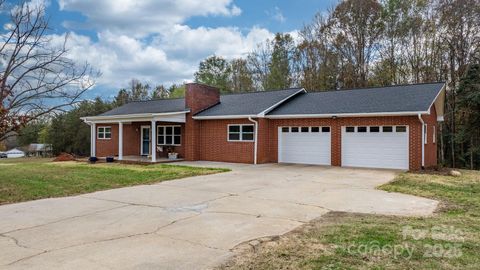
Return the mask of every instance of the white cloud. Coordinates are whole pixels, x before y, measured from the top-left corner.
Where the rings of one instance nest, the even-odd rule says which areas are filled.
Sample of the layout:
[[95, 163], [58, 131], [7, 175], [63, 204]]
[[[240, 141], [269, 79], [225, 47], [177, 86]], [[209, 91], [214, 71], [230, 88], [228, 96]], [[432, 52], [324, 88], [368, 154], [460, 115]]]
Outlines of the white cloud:
[[[98, 33], [98, 41], [94, 42], [89, 37], [72, 33], [67, 43], [70, 57], [80, 62], [89, 62], [103, 74], [98, 80], [98, 84], [118, 88], [126, 85], [131, 78], [137, 78], [155, 85], [161, 83], [169, 85], [191, 80], [201, 60], [213, 54], [224, 56], [229, 59], [243, 56], [250, 51], [259, 43], [274, 35], [265, 29], [253, 28], [245, 35], [235, 28], [191, 28], [179, 25], [170, 32], [148, 43], [125, 35], [119, 35], [106, 31]], [[53, 36], [58, 44], [63, 41], [63, 36]]]
[[[161, 33], [173, 25], [182, 23], [189, 18], [196, 16], [237, 16], [241, 14], [241, 9], [232, 3], [232, 0], [104, 0], [100, 1], [96, 0], [59, 0], [60, 10], [75, 11], [82, 13], [88, 20], [88, 26], [100, 30], [107, 29], [112, 32], [119, 33], [128, 33], [137, 36], [147, 35], [153, 33]], [[66, 22], [66, 26], [74, 27], [77, 23], [73, 22]]]
[[274, 20], [279, 22], [282, 23], [286, 21], [286, 19], [283, 14], [281, 10], [278, 6], [275, 6], [273, 10], [266, 11], [265, 13], [269, 16]]
[[[215, 54], [229, 59], [244, 56], [254, 48], [259, 43], [274, 35], [266, 29], [255, 27], [241, 30], [235, 27], [220, 27], [214, 28], [200, 27], [194, 28], [185, 24], [186, 19], [196, 16], [239, 16], [242, 11], [230, 0], [145, 0], [141, 1], [127, 0], [59, 0], [60, 8], [64, 10], [81, 12], [87, 19], [86, 24], [98, 32], [96, 41], [89, 37], [72, 33], [67, 44], [71, 57], [81, 62], [87, 61], [102, 72], [102, 76], [98, 79], [98, 84], [115, 88], [124, 87], [131, 78], [136, 78], [154, 85], [162, 83], [167, 85], [192, 80], [194, 73], [197, 69], [200, 61], [209, 56]], [[64, 26], [73, 27], [73, 22], [66, 22]], [[55, 40], [60, 40], [61, 36], [54, 36]]]

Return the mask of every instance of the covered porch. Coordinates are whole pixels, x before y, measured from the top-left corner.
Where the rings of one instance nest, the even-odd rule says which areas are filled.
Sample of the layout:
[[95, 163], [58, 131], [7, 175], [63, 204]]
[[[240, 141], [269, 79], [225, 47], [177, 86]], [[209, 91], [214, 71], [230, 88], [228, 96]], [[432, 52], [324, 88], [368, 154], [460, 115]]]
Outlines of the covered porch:
[[[120, 161], [127, 163], [151, 163], [170, 162], [183, 160], [184, 154], [184, 133], [187, 111], [181, 112], [150, 114], [132, 115], [99, 116], [83, 118], [84, 122], [91, 126], [91, 156], [99, 158], [112, 157]], [[169, 158], [169, 154], [177, 157], [175, 159]]]

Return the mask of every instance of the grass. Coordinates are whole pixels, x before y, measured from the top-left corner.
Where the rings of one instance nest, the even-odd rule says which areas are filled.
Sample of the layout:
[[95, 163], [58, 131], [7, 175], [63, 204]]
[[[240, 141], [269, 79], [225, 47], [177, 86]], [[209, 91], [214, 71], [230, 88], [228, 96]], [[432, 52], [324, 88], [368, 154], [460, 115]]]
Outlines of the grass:
[[262, 243], [254, 252], [250, 250], [236, 257], [221, 268], [228, 269], [479, 269], [480, 263], [480, 171], [462, 171], [462, 177], [408, 173], [401, 174], [392, 182], [379, 187], [382, 190], [405, 193], [440, 200], [442, 205], [432, 217], [414, 218], [332, 212], [327, 215], [273, 241]]
[[67, 196], [109, 189], [142, 184], [150, 184], [175, 179], [193, 176], [211, 174], [228, 171], [228, 169], [204, 168], [160, 164], [144, 166], [140, 165], [105, 164], [91, 164], [76, 162], [53, 162], [49, 159], [6, 159], [0, 160], [0, 205], [45, 198]]

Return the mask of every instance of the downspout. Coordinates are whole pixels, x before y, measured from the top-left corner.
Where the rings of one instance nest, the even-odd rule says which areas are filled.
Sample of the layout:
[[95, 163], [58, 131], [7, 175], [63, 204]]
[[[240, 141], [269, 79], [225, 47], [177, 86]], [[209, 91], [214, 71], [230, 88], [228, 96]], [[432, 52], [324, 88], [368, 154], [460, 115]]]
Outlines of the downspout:
[[421, 143], [422, 159], [421, 166], [422, 164], [422, 170], [425, 166], [425, 137], [424, 139], [425, 133], [425, 123], [421, 116], [421, 114], [418, 114], [418, 117], [422, 125], [422, 139]]
[[92, 136], [93, 136], [97, 135], [93, 132], [92, 131], [92, 127], [93, 123], [92, 121], [88, 121], [87, 118], [82, 118], [80, 119], [89, 126], [90, 126], [91, 130], [90, 133], [91, 137], [90, 148], [90, 156], [94, 156], [92, 155], [94, 151], [95, 153], [95, 157], [96, 155], [96, 148], [95, 151], [94, 150], [93, 148], [95, 147], [92, 145]]
[[257, 162], [257, 152], [258, 144], [257, 146], [258, 136], [258, 121], [255, 120], [254, 121], [252, 117], [248, 117], [248, 120], [254, 123], [255, 128], [254, 131], [254, 138], [255, 136], [254, 145], [254, 163], [256, 166]]

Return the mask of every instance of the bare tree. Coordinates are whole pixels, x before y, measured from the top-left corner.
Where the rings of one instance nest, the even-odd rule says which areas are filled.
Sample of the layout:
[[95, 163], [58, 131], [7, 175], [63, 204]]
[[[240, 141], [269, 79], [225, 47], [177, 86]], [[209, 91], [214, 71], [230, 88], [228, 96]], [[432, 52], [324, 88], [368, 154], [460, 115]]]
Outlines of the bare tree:
[[369, 68], [378, 55], [379, 44], [383, 32], [382, 11], [382, 7], [378, 1], [374, 0], [346, 0], [339, 3], [330, 15], [329, 22], [329, 42], [333, 45], [340, 56], [340, 63], [342, 71], [341, 78], [342, 76], [346, 87], [361, 87], [366, 86], [368, 82]]
[[253, 76], [256, 88], [265, 90], [267, 84], [267, 80], [269, 72], [269, 64], [271, 61], [271, 57], [273, 49], [268, 39], [266, 42], [258, 44], [256, 48], [248, 55], [247, 60], [248, 65], [251, 72]]
[[310, 91], [314, 91], [331, 90], [337, 87], [336, 82], [338, 71], [338, 56], [327, 41], [328, 37], [325, 29], [327, 25], [327, 17], [319, 13], [314, 18], [311, 24], [305, 25], [300, 34], [301, 41], [298, 44], [295, 57], [295, 71], [300, 81], [300, 85]]
[[[49, 28], [44, 6], [34, 6], [28, 2], [23, 2], [10, 10], [10, 22], [6, 24], [6, 32], [0, 34], [0, 141], [4, 140], [8, 135], [16, 131], [29, 122], [54, 112], [63, 110], [77, 102], [83, 93], [94, 85], [94, 80], [99, 74], [95, 72], [88, 63], [79, 66], [72, 60], [68, 58], [66, 45], [68, 34], [61, 41], [57, 46], [53, 36], [48, 34]], [[0, 7], [4, 3], [0, 0]]]

